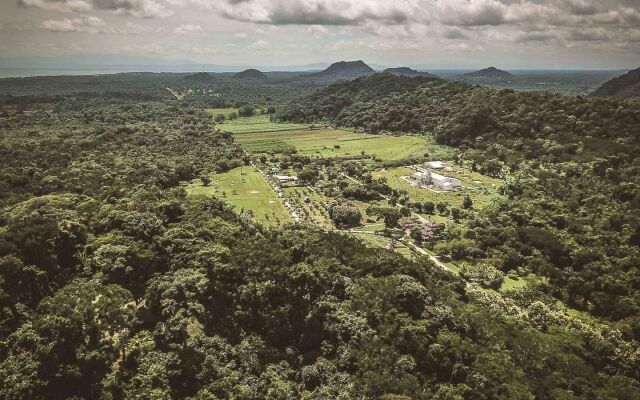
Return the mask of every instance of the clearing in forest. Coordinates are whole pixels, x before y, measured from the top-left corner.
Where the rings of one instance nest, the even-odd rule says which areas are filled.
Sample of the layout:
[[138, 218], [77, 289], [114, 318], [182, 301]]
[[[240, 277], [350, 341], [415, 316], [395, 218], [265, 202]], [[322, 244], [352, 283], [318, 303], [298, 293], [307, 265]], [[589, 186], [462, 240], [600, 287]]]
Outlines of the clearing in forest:
[[250, 210], [253, 214], [253, 219], [268, 225], [277, 225], [293, 221], [281, 201], [259, 172], [254, 167], [248, 166], [241, 168], [237, 168], [224, 173], [210, 175], [211, 183], [206, 188], [198, 178], [186, 187], [187, 191], [190, 195], [204, 195], [215, 196], [225, 200], [228, 204], [233, 205], [237, 213]]
[[465, 196], [468, 195], [472, 198], [474, 208], [480, 209], [492, 203], [501, 196], [499, 193], [499, 189], [502, 184], [502, 180], [485, 176], [478, 173], [469, 171], [459, 166], [455, 166], [456, 174], [452, 174], [452, 176], [462, 181], [463, 189], [446, 192], [445, 191], [437, 192], [424, 187], [418, 188], [411, 185], [413, 181], [405, 178], [415, 173], [412, 168], [406, 167], [391, 168], [379, 171], [374, 174], [374, 177], [385, 177], [389, 186], [395, 189], [407, 191], [410, 202], [432, 202], [436, 204], [441, 202], [446, 204], [450, 208], [462, 208], [463, 201]]
[[209, 113], [214, 118], [218, 115], [224, 115], [226, 119], [227, 118], [228, 118], [230, 114], [234, 113], [238, 114], [236, 113], [240, 110], [237, 108], [217, 108], [213, 109], [206, 109], [205, 111]]
[[[261, 114], [248, 117], [240, 117], [232, 120], [228, 120], [216, 126], [222, 131], [236, 134], [245, 133], [268, 132], [289, 130], [296, 129], [306, 129], [311, 126], [307, 124], [281, 123], [271, 122], [268, 114]], [[228, 110], [237, 111], [237, 109], [226, 109]], [[209, 111], [220, 111], [220, 109]], [[211, 114], [215, 116], [220, 113]]]
[[307, 124], [272, 123], [267, 115], [256, 115], [258, 116], [240, 118], [217, 125], [222, 130], [234, 134], [236, 142], [243, 146], [247, 152], [254, 154], [273, 152], [278, 153], [295, 150], [300, 154], [323, 157], [330, 157], [361, 156], [363, 151], [365, 155], [374, 156], [384, 161], [396, 160], [414, 156], [421, 156], [426, 153], [443, 158], [452, 151], [448, 148], [436, 144], [430, 139], [424, 137], [408, 135], [398, 136], [376, 135], [323, 127], [315, 128]]

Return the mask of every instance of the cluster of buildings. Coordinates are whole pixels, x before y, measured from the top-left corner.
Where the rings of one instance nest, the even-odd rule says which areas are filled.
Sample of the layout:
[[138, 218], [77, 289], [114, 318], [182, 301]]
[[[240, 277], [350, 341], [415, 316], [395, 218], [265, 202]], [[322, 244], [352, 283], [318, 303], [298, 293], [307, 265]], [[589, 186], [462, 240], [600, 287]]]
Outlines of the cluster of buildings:
[[427, 186], [425, 187], [430, 187], [436, 190], [449, 191], [462, 187], [462, 182], [458, 179], [433, 172], [433, 170], [453, 171], [450, 167], [446, 167], [442, 161], [431, 161], [426, 163], [425, 164], [426, 168], [417, 167], [417, 172], [413, 174], [412, 178], [415, 180], [418, 187]]
[[271, 176], [275, 179], [282, 184], [286, 184], [293, 185], [297, 184], [299, 178], [296, 176], [284, 175], [280, 175], [280, 169], [276, 167], [275, 167], [271, 169]]
[[422, 224], [421, 229], [421, 234], [422, 240], [426, 241], [434, 238], [438, 237], [443, 230], [445, 226], [437, 223], [433, 221], [427, 221]]

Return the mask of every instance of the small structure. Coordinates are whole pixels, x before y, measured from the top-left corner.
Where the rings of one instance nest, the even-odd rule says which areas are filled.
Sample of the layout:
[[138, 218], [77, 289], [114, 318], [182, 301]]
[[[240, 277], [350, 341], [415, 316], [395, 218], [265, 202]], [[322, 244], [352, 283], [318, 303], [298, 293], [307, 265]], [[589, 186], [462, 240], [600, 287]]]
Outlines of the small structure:
[[429, 171], [424, 171], [416, 172], [413, 177], [419, 185], [430, 186], [435, 189], [447, 191], [462, 187], [462, 184], [460, 180], [455, 178], [445, 176]]
[[281, 170], [277, 167], [273, 167], [272, 169], [271, 167], [271, 173], [274, 174], [274, 175], [279, 173], [280, 171]]
[[423, 240], [428, 240], [438, 236], [443, 229], [443, 225], [437, 223], [433, 221], [427, 221], [422, 224], [421, 229], [421, 236]]
[[298, 181], [298, 177], [296, 176], [278, 175], [274, 175], [274, 176], [279, 182], [284, 183], [292, 182], [296, 182]]
[[429, 161], [425, 163], [427, 167], [428, 167], [435, 170], [439, 170], [444, 168], [445, 166], [443, 162], [441, 161]]

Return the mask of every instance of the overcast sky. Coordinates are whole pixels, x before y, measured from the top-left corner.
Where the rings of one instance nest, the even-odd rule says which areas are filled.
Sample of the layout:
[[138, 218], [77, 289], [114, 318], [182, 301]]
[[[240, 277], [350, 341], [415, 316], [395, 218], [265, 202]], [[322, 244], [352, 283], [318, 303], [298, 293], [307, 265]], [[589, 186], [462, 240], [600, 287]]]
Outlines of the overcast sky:
[[370, 63], [386, 65], [422, 65], [428, 67], [477, 67], [493, 65], [505, 68], [627, 68], [640, 66], [640, 0], [211, 0], [0, 0], [0, 56], [51, 56], [93, 54], [131, 55], [229, 65], [288, 65], [360, 59]]

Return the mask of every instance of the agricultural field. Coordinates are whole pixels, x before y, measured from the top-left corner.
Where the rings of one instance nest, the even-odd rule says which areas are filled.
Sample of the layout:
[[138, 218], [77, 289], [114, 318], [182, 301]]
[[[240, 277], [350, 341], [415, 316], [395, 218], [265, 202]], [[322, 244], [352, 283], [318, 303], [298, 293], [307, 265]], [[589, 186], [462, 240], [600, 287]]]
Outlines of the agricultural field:
[[411, 176], [415, 172], [412, 168], [404, 167], [385, 169], [378, 171], [373, 175], [376, 177], [386, 177], [388, 185], [395, 189], [403, 190], [407, 192], [411, 202], [426, 202], [430, 201], [436, 203], [442, 202], [447, 204], [450, 208], [454, 207], [461, 208], [465, 195], [469, 195], [473, 201], [473, 207], [476, 209], [481, 209], [492, 203], [495, 199], [500, 197], [499, 189], [502, 184], [501, 180], [484, 176], [474, 172], [469, 171], [464, 168], [456, 166], [455, 168], [459, 173], [452, 175], [462, 181], [463, 189], [447, 192], [439, 192], [426, 188], [418, 188], [411, 186], [411, 181], [403, 177]]
[[[278, 153], [295, 150], [301, 154], [328, 157], [359, 156], [363, 152], [367, 155], [374, 156], [384, 161], [396, 160], [414, 156], [421, 156], [428, 153], [431, 157], [445, 159], [450, 158], [453, 154], [453, 149], [436, 144], [432, 138], [408, 135], [398, 136], [376, 135], [302, 124], [271, 122], [267, 114], [262, 114], [249, 117], [243, 117], [232, 120], [228, 120], [218, 126], [222, 131], [234, 134], [236, 142], [242, 145], [247, 152], [254, 154], [273, 152]], [[211, 115], [216, 115], [232, 109], [210, 109]]]
[[283, 188], [283, 192], [289, 200], [291, 204], [299, 210], [299, 213], [305, 222], [328, 229], [333, 229], [333, 224], [329, 217], [327, 210], [331, 199], [320, 193], [312, 188], [306, 187], [289, 187]]
[[[312, 156], [329, 157], [358, 156], [364, 153], [386, 161], [401, 159], [416, 155], [421, 155], [432, 150], [433, 146], [427, 139], [415, 136], [393, 136], [375, 135], [327, 128], [319, 129], [300, 129], [276, 131], [274, 126], [270, 127], [275, 130], [270, 132], [236, 133], [235, 138], [236, 142], [243, 146], [250, 153], [262, 153], [271, 151], [278, 152], [295, 149], [298, 153]], [[280, 126], [283, 124], [271, 124]]]
[[[225, 132], [236, 134], [285, 131], [289, 130], [306, 129], [311, 126], [308, 124], [282, 123], [271, 122], [268, 114], [261, 114], [248, 117], [240, 117], [232, 120], [228, 120], [221, 124], [217, 125], [218, 128]], [[237, 111], [237, 109], [227, 109], [229, 110], [233, 110]]]
[[282, 202], [257, 170], [252, 167], [235, 168], [225, 173], [210, 175], [211, 181], [208, 187], [203, 186], [201, 181], [197, 179], [185, 187], [189, 195], [204, 195], [215, 196], [225, 200], [229, 204], [233, 206], [238, 213], [250, 210], [253, 214], [253, 219], [267, 225], [276, 225], [293, 222]]

